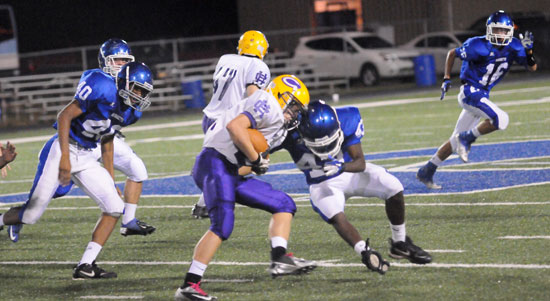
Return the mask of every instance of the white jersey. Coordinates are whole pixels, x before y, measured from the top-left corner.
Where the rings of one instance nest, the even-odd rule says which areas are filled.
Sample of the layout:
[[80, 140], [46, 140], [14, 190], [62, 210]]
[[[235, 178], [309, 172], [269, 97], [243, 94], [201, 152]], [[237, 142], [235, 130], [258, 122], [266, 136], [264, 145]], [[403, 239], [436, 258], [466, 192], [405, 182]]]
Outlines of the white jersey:
[[236, 104], [246, 97], [246, 87], [250, 84], [255, 84], [261, 89], [265, 88], [269, 82], [271, 74], [267, 65], [261, 60], [255, 57], [251, 57], [234, 54], [226, 54], [221, 57], [218, 62], [213, 77], [213, 95], [209, 103], [203, 111], [206, 116], [211, 119], [217, 119], [228, 110], [232, 109]]
[[218, 118], [215, 124], [209, 128], [205, 135], [203, 146], [213, 148], [222, 154], [233, 164], [239, 165], [236, 155], [239, 151], [233, 142], [226, 128], [227, 124], [240, 114], [244, 114], [249, 118], [253, 128], [257, 129], [263, 134], [267, 141], [269, 146], [275, 145], [286, 136], [286, 131], [284, 128], [284, 117], [280, 105], [273, 95], [263, 90], [258, 90], [249, 97], [244, 99]]

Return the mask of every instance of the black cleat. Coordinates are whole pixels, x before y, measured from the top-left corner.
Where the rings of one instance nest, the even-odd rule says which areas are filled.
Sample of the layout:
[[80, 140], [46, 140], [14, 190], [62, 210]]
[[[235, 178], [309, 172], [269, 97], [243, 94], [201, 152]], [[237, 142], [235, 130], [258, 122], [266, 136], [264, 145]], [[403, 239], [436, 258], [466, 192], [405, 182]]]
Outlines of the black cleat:
[[197, 204], [195, 204], [192, 209], [191, 215], [196, 219], [207, 218], [209, 217], [208, 210], [206, 207], [207, 206], [201, 206]]
[[108, 272], [97, 266], [94, 261], [92, 264], [82, 264], [75, 267], [73, 275], [73, 280], [98, 279], [101, 278], [117, 278], [117, 274], [114, 272]]
[[121, 224], [120, 232], [123, 236], [134, 235], [141, 235], [146, 236], [144, 235], [152, 234], [156, 229], [156, 228], [144, 222], [140, 221], [135, 218], [133, 220], [126, 224]]
[[200, 282], [194, 283], [188, 282], [189, 286], [185, 287], [179, 287], [176, 292], [174, 297], [176, 301], [185, 300], [189, 300], [191, 301], [200, 300], [214, 301], [219, 300], [215, 297], [209, 295], [200, 288]]
[[369, 248], [369, 238], [366, 241], [366, 250], [361, 253], [362, 257], [362, 262], [372, 271], [377, 272], [382, 275], [386, 273], [390, 267], [390, 263], [384, 260], [383, 259], [379, 252]]
[[430, 254], [414, 244], [410, 237], [406, 236], [406, 240], [403, 242], [394, 242], [391, 238], [389, 239], [390, 247], [389, 256], [396, 259], [408, 259], [411, 263], [420, 264], [426, 264], [431, 262], [432, 258]]

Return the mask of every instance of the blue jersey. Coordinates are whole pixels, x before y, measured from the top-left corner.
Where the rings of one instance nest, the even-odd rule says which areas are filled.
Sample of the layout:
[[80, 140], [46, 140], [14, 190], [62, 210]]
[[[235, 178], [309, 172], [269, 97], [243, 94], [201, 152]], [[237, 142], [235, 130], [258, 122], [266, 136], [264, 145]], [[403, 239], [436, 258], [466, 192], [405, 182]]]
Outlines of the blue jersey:
[[514, 61], [522, 65], [526, 66], [527, 62], [525, 50], [521, 43], [517, 38], [513, 38], [509, 45], [505, 46], [494, 46], [483, 36], [477, 36], [469, 39], [461, 46], [455, 49], [455, 55], [463, 60], [460, 75], [461, 80], [479, 89], [490, 91], [504, 76], [507, 73]]
[[[289, 132], [284, 142], [273, 151], [283, 148], [289, 152], [293, 160], [299, 169], [305, 174], [308, 185], [316, 184], [337, 176], [338, 174], [329, 177], [325, 176], [323, 169], [323, 160], [316, 156], [306, 147], [297, 130]], [[361, 139], [364, 135], [363, 121], [357, 107], [345, 107], [343, 108], [337, 108], [336, 111], [344, 137], [341, 150], [336, 157], [341, 161], [348, 162], [352, 160], [348, 152], [348, 147], [355, 144], [361, 143]]]
[[112, 127], [115, 131], [120, 132], [121, 128], [128, 126], [137, 122], [142, 116], [142, 112], [138, 111], [133, 108], [121, 103], [120, 105], [116, 106], [114, 111], [111, 114], [111, 123]]
[[[83, 113], [71, 121], [70, 130], [70, 137], [83, 147], [92, 149], [96, 147], [101, 137], [104, 135], [114, 134], [114, 130], [111, 126], [111, 113], [121, 106], [117, 98], [117, 89], [115, 79], [106, 73], [99, 69], [91, 69], [84, 72], [80, 79], [74, 99], [78, 102]], [[57, 130], [57, 122], [52, 126]]]

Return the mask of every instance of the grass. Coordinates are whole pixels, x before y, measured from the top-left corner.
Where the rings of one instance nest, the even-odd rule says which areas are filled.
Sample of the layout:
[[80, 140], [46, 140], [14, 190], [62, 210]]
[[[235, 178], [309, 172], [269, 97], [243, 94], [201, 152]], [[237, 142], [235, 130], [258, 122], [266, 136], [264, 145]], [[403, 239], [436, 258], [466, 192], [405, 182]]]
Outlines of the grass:
[[[407, 231], [419, 246], [433, 251], [434, 265], [415, 266], [402, 261], [390, 260], [392, 268], [383, 276], [367, 271], [354, 251], [311, 208], [306, 198], [297, 198], [298, 211], [294, 220], [289, 249], [298, 256], [319, 261], [322, 266], [308, 275], [272, 279], [266, 271], [269, 261], [269, 243], [267, 237], [269, 213], [237, 206], [235, 229], [230, 239], [224, 243], [206, 272], [203, 289], [223, 300], [473, 300], [545, 300], [550, 283], [549, 241], [544, 239], [510, 240], [499, 237], [550, 235], [549, 184], [467, 194], [407, 196]], [[209, 225], [209, 220], [193, 220], [188, 213], [197, 199], [183, 191], [181, 197], [143, 196], [136, 216], [159, 228], [153, 235], [145, 237], [123, 237], [115, 231], [98, 258], [102, 267], [119, 273], [115, 280], [71, 281], [72, 266], [80, 259], [100, 211], [91, 199], [68, 197], [54, 200], [39, 222], [24, 227], [18, 244], [11, 243], [0, 231], [0, 300], [68, 300], [106, 296], [152, 300], [170, 300], [183, 279], [195, 245]], [[364, 149], [366, 153], [437, 147], [449, 137], [460, 111], [452, 94], [446, 100], [361, 109], [365, 125]], [[523, 100], [541, 99], [550, 92], [548, 79], [529, 82], [503, 82], [498, 91], [535, 87], [543, 89], [530, 92], [500, 94], [491, 98], [495, 103], [515, 102], [519, 105], [503, 105], [511, 120], [509, 128], [480, 138], [479, 143], [549, 139], [548, 103], [522, 104]], [[201, 147], [202, 139], [139, 143], [135, 142], [148, 138], [181, 136], [200, 133], [199, 126], [126, 132], [127, 140], [146, 163], [151, 178], [189, 172]], [[353, 198], [347, 201], [346, 214], [362, 235], [371, 239], [371, 245], [387, 258], [388, 240], [391, 234], [382, 201], [377, 199]], [[44, 142], [17, 143], [18, 156], [8, 177], [0, 182], [0, 195], [27, 192], [32, 184], [39, 150]], [[200, 119], [200, 113], [179, 117], [145, 117], [137, 126]], [[52, 134], [53, 128], [2, 133], [0, 140]], [[426, 160], [426, 158], [382, 159], [373, 163], [385, 166], [400, 166]], [[549, 167], [549, 157], [522, 160], [515, 168]], [[452, 167], [461, 169], [510, 168], [505, 165], [486, 163]], [[290, 161], [288, 154], [281, 152], [271, 156], [272, 162]], [[340, 103], [359, 105], [384, 98], [398, 98], [389, 96]], [[437, 89], [413, 97], [438, 97]], [[0, 213], [10, 206], [0, 203]], [[123, 181], [125, 177], [117, 173], [117, 181]]]

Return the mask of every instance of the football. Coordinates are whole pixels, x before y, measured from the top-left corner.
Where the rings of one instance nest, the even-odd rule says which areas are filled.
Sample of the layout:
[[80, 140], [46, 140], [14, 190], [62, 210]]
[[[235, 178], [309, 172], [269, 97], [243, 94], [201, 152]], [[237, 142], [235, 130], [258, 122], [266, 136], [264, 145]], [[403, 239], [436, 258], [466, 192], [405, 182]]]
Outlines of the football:
[[267, 151], [268, 147], [268, 145], [267, 141], [261, 132], [255, 129], [249, 128], [248, 131], [250, 138], [255, 150], [259, 153]]

